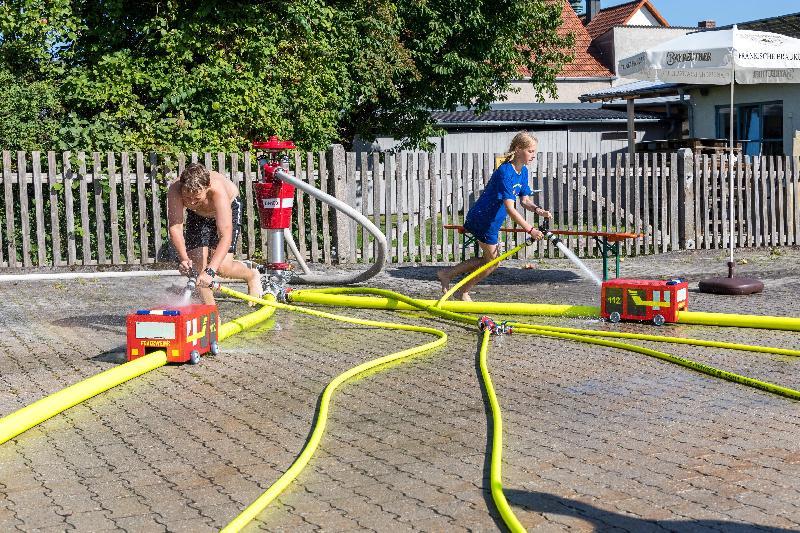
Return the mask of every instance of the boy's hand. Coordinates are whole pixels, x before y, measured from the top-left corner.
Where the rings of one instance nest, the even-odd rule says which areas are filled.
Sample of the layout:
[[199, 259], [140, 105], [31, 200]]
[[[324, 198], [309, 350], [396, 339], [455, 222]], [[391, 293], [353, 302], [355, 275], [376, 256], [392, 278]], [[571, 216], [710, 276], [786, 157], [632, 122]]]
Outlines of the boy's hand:
[[197, 281], [198, 286], [203, 287], [210, 287], [213, 279], [209, 274], [205, 272], [201, 272], [198, 276]]
[[538, 208], [537, 208], [535, 213], [541, 217], [546, 218], [551, 218], [552, 216], [551, 212], [540, 207]]
[[188, 260], [181, 261], [178, 266], [178, 270], [182, 275], [189, 276], [191, 272], [192, 266], [192, 262], [190, 259], [186, 259]]

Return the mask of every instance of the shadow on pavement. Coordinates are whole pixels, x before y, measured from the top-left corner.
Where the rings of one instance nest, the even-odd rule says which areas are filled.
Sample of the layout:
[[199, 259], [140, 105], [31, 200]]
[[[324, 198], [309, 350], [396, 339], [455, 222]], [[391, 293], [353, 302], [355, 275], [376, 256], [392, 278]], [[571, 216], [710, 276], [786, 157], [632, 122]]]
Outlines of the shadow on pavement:
[[[480, 282], [483, 284], [493, 285], [549, 283], [578, 281], [582, 280], [581, 276], [572, 271], [537, 268], [528, 269], [520, 268], [513, 268], [500, 266], [489, 276]], [[429, 266], [408, 266], [387, 269], [386, 273], [391, 277], [404, 279], [438, 281], [436, 271], [443, 267]]]
[[521, 507], [533, 512], [576, 517], [591, 522], [596, 531], [603, 531], [620, 529], [626, 531], [649, 531], [656, 527], [668, 531], [694, 531], [699, 529], [741, 533], [756, 531], [776, 533], [788, 532], [793, 530], [776, 527], [717, 520], [649, 520], [613, 512], [595, 507], [584, 502], [564, 498], [548, 493], [508, 489], [504, 491], [510, 505]]
[[[105, 332], [126, 337], [126, 317], [114, 314], [105, 314], [103, 315], [89, 315], [63, 318], [53, 321], [52, 324], [57, 326], [69, 328], [83, 328], [95, 332]], [[95, 361], [119, 364], [127, 362], [126, 351], [126, 344], [121, 345], [87, 359]]]
[[102, 331], [124, 336], [126, 335], [126, 316], [115, 314], [105, 314], [101, 315], [84, 315], [59, 319], [51, 322], [51, 324], [62, 327], [71, 328], [83, 328], [95, 331]]

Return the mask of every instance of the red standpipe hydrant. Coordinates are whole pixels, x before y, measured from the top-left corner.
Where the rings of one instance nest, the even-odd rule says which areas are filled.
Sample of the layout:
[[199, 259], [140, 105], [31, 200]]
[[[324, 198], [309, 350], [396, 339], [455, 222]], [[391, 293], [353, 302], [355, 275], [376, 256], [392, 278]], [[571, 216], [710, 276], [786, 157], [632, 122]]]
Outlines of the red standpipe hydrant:
[[265, 266], [267, 271], [287, 271], [291, 268], [285, 258], [284, 229], [291, 227], [295, 187], [280, 180], [276, 175], [277, 170], [287, 171], [289, 158], [287, 151], [296, 149], [295, 144], [289, 140], [285, 141], [279, 140], [276, 136], [272, 136], [266, 141], [257, 141], [253, 143], [253, 147], [262, 152], [258, 157], [259, 181], [254, 184], [254, 190], [259, 211], [259, 216], [262, 229], [266, 230], [267, 240], [267, 262]]

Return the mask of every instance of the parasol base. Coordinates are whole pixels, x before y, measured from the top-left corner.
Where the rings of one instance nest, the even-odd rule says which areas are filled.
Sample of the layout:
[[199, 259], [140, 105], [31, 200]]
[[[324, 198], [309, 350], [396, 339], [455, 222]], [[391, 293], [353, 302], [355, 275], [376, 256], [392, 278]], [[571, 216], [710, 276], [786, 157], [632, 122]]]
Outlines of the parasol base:
[[763, 282], [753, 278], [734, 277], [733, 272], [734, 262], [728, 262], [728, 277], [709, 278], [699, 282], [699, 291], [705, 293], [729, 295], [745, 295], [758, 293], [762, 292], [764, 287]]

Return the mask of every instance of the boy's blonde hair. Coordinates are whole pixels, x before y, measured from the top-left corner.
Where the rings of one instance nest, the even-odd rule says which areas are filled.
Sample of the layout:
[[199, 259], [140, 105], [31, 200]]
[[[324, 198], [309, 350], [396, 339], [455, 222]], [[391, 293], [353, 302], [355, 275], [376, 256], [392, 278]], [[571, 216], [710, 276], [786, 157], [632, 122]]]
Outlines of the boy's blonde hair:
[[503, 162], [509, 162], [513, 159], [515, 154], [518, 149], [526, 149], [532, 146], [538, 145], [538, 139], [526, 131], [519, 131], [513, 138], [508, 151], [504, 153]]
[[190, 191], [200, 191], [210, 186], [210, 172], [205, 166], [199, 163], [190, 163], [181, 174], [179, 180], [183, 189]]

